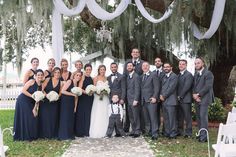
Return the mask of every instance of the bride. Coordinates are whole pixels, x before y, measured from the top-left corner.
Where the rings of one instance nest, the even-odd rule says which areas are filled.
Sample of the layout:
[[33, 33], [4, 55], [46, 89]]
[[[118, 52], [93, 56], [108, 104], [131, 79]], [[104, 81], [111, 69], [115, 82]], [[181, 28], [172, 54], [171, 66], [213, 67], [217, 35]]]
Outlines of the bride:
[[[101, 101], [99, 95], [95, 94], [94, 95], [94, 99], [92, 107], [91, 115], [91, 119], [90, 128], [89, 134], [91, 138], [100, 138], [105, 137], [108, 126], [109, 117], [108, 112], [109, 99], [108, 95], [104, 95], [102, 100]], [[98, 69], [98, 77], [97, 75], [94, 79], [94, 85], [97, 86], [101, 86], [108, 85], [108, 82], [105, 76], [106, 68], [104, 65], [100, 65]]]

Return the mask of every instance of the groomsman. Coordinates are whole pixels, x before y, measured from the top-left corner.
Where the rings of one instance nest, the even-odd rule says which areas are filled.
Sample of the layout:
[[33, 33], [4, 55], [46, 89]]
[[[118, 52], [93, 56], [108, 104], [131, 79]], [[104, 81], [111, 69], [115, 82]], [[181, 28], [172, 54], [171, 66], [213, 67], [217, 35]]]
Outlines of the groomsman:
[[[188, 71], [187, 70], [187, 61], [185, 60], [180, 60], [179, 63], [179, 68], [180, 72], [178, 76], [177, 94], [178, 102], [177, 110], [178, 128], [178, 134], [183, 135], [185, 136], [183, 137], [191, 137], [192, 135], [192, 94], [193, 78], [192, 74]], [[183, 133], [184, 125], [184, 120], [186, 124], [184, 135]]]
[[[203, 59], [201, 58], [196, 58], [195, 63], [195, 69], [196, 71], [194, 77], [193, 97], [194, 101], [195, 101], [196, 111], [197, 118], [198, 128], [199, 129], [203, 128], [208, 129], [208, 106], [214, 101], [213, 86], [214, 78], [213, 74], [204, 67], [205, 65], [205, 63]], [[205, 131], [201, 131], [200, 134], [199, 138], [198, 136], [199, 142], [207, 142], [207, 135]]]
[[[120, 99], [119, 104], [122, 104], [123, 106], [126, 94], [126, 87], [125, 80], [125, 76], [124, 76], [118, 72], [118, 67], [117, 63], [114, 63], [114, 62], [110, 64], [110, 69], [112, 73], [112, 74], [108, 76], [108, 82], [111, 90], [110, 94], [111, 96], [115, 94], [117, 94], [118, 95]], [[110, 98], [111, 100], [111, 97]]]
[[[132, 58], [127, 60], [124, 65], [124, 68], [123, 73], [125, 76], [126, 77], [128, 76], [127, 65], [127, 63], [131, 62], [133, 63], [135, 67], [135, 71], [138, 75], [142, 75], [143, 73], [142, 69], [142, 65], [144, 61], [142, 59], [141, 61], [140, 54], [140, 50], [137, 48], [133, 48], [131, 52], [131, 56]], [[126, 119], [124, 127], [125, 132], [128, 132], [130, 127], [130, 123], [128, 114], [128, 110], [126, 110]], [[141, 128], [143, 132], [144, 129], [144, 120], [142, 116], [141, 117]], [[127, 102], [125, 105], [126, 108], [128, 108]]]
[[[155, 60], [155, 64], [156, 68], [153, 72], [155, 76], [156, 75], [160, 81], [160, 86], [161, 84], [161, 81], [165, 75], [164, 71], [163, 70], [163, 66], [162, 68], [163, 63], [161, 59], [162, 58], [157, 57]], [[157, 119], [159, 127], [160, 130], [161, 122], [161, 116], [162, 102], [160, 101], [158, 101], [157, 106]], [[163, 126], [162, 132], [164, 132], [164, 123]], [[160, 96], [161, 95], [158, 95], [158, 99]], [[160, 87], [161, 90], [161, 85]]]
[[177, 134], [176, 127], [176, 114], [177, 96], [176, 91], [177, 83], [178, 79], [176, 74], [172, 72], [172, 67], [170, 63], [165, 63], [164, 66], [165, 76], [162, 81], [162, 87], [160, 95], [160, 100], [161, 100], [163, 104], [163, 111], [164, 123], [165, 131], [164, 135], [167, 137], [172, 138], [176, 138]]
[[156, 140], [158, 137], [158, 131], [157, 112], [157, 106], [158, 96], [160, 88], [160, 82], [156, 76], [152, 73], [150, 71], [150, 65], [148, 62], [144, 62], [142, 65], [143, 75], [141, 75], [142, 82], [141, 83], [141, 100], [143, 113], [144, 117], [145, 125], [145, 129], [146, 133], [150, 133], [152, 137], [152, 140]]
[[131, 54], [132, 58], [127, 60], [124, 66], [124, 73], [127, 77], [128, 73], [127, 68], [127, 63], [131, 62], [133, 63], [135, 67], [135, 71], [138, 75], [142, 75], [143, 74], [142, 65], [144, 61], [142, 60], [141, 60], [140, 56], [140, 52], [138, 48], [133, 48], [131, 52]]
[[141, 132], [140, 127], [140, 89], [140, 77], [139, 75], [135, 73], [134, 69], [135, 69], [134, 65], [132, 62], [128, 62], [130, 63], [127, 63], [127, 70], [129, 74], [128, 75], [126, 80], [127, 84], [127, 93], [128, 109], [129, 117], [132, 129], [131, 135], [135, 138], [135, 137], [139, 137]]

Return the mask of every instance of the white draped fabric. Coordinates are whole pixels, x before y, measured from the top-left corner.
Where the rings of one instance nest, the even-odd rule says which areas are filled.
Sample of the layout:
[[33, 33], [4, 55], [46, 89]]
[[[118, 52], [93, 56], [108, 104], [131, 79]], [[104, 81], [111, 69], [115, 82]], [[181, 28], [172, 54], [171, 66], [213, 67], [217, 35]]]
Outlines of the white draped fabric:
[[[94, 0], [80, 0], [78, 4], [75, 8], [70, 9], [66, 7], [66, 6], [62, 0], [53, 0], [54, 6], [52, 21], [52, 40], [53, 56], [56, 60], [56, 64], [59, 65], [59, 61], [61, 60], [64, 50], [63, 39], [63, 32], [61, 15], [72, 16], [81, 13], [85, 6], [87, 6], [91, 13], [97, 18], [105, 21], [106, 20], [111, 20], [119, 16], [126, 10], [128, 6], [131, 2], [131, 0], [122, 0], [113, 13], [110, 13], [105, 10], [97, 4], [98, 3]], [[165, 13], [160, 19], [156, 19], [151, 16], [146, 10], [140, 0], [135, 0], [135, 2], [142, 15], [148, 20], [154, 23], [159, 23], [166, 19], [170, 16], [172, 12], [172, 8], [174, 4], [174, 2], [169, 6], [167, 11]]]
[[137, 6], [137, 7], [142, 15], [148, 20], [153, 23], [159, 23], [163, 21], [169, 17], [172, 13], [172, 9], [174, 6], [175, 1], [172, 2], [162, 17], [158, 19], [153, 18], [147, 11], [143, 5], [141, 1], [142, 0], [135, 0], [135, 2]]
[[226, 0], [216, 0], [215, 3], [214, 9], [211, 21], [210, 27], [203, 35], [200, 31], [196, 25], [196, 24], [193, 23], [192, 28], [193, 26], [193, 32], [195, 37], [200, 40], [201, 39], [208, 39], [212, 37], [217, 30], [221, 22], [223, 16], [225, 5]]
[[85, 4], [86, 0], [80, 0], [77, 6], [77, 7], [71, 9], [67, 8], [63, 1], [61, 0], [53, 0], [54, 6], [54, 8], [52, 18], [52, 42], [53, 56], [56, 62], [56, 65], [59, 66], [59, 63], [63, 55], [64, 51], [63, 35], [62, 20], [61, 14], [63, 14], [69, 16], [77, 15], [77, 14], [81, 13], [85, 6]]
[[[105, 10], [97, 4], [96, 0], [80, 0], [77, 6], [76, 7], [71, 9], [67, 8], [63, 1], [64, 0], [53, 0], [54, 6], [53, 14], [52, 19], [52, 40], [53, 56], [56, 60], [56, 64], [59, 65], [59, 62], [61, 59], [64, 51], [63, 38], [62, 18], [61, 15], [72, 16], [81, 13], [85, 6], [87, 6], [90, 12], [97, 18], [105, 21], [106, 20], [111, 20], [119, 16], [126, 10], [128, 6], [131, 2], [131, 0], [122, 0], [113, 13], [110, 13]], [[216, 0], [210, 27], [207, 32], [203, 35], [201, 33], [195, 24], [193, 24], [193, 28], [194, 36], [199, 39], [207, 39], [211, 38], [218, 28], [223, 16], [224, 9], [225, 3], [226, 0]], [[135, 3], [141, 14], [148, 20], [153, 23], [159, 23], [163, 21], [169, 17], [172, 13], [172, 10], [174, 6], [175, 1], [172, 2], [162, 17], [158, 19], [156, 19], [149, 14], [143, 5], [141, 1], [142, 0], [135, 0]]]
[[117, 6], [116, 10], [112, 13], [110, 13], [106, 11], [97, 4], [98, 3], [94, 0], [87, 0], [87, 2], [86, 3], [89, 10], [96, 18], [106, 21], [104, 20], [111, 20], [121, 15], [126, 9], [131, 2], [131, 0], [121, 0], [120, 4]]

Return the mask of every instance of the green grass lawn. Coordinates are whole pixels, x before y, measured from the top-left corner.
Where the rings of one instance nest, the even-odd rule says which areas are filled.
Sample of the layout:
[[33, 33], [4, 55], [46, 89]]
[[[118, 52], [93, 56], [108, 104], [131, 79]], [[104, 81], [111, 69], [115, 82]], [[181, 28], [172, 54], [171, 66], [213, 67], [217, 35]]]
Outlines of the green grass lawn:
[[[186, 139], [187, 138], [181, 137], [177, 137], [177, 139], [173, 139], [171, 140], [167, 138], [163, 137], [160, 137], [157, 141], [153, 141], [149, 138], [146, 138], [151, 147], [154, 151], [156, 156], [159, 157], [204, 157], [208, 157], [208, 144], [206, 143], [201, 143], [196, 140], [195, 137]], [[216, 142], [218, 130], [217, 128], [209, 128], [210, 141], [210, 145], [211, 151], [210, 149], [211, 156], [214, 156], [214, 151], [212, 148], [212, 144], [215, 144]], [[195, 127], [194, 129], [194, 133], [198, 132], [197, 131]]]
[[[8, 145], [10, 150], [7, 151], [7, 156], [12, 157], [10, 156], [27, 157], [49, 157], [60, 156], [70, 144], [70, 141], [47, 140], [39, 140], [31, 142], [14, 142], [12, 137], [9, 132], [5, 133], [4, 134], [4, 145]], [[2, 129], [13, 126], [14, 110], [0, 110], [0, 125]]]
[[[195, 139], [186, 139], [182, 137], [178, 137], [177, 139], [170, 140], [161, 136], [157, 141], [153, 141], [148, 138], [146, 138], [151, 147], [154, 151], [157, 157], [161, 156], [166, 157], [208, 157], [208, 152], [207, 143], [200, 143]], [[8, 156], [18, 156], [31, 157], [35, 156], [40, 157], [49, 157], [60, 156], [70, 144], [70, 141], [45, 140], [39, 140], [31, 142], [14, 142], [12, 136], [7, 132], [4, 136], [4, 144], [9, 146], [10, 150], [7, 153]], [[13, 123], [14, 111], [12, 110], [0, 110], [0, 124], [2, 128], [12, 127]], [[210, 128], [210, 146], [216, 142], [217, 132], [218, 128]], [[215, 155], [214, 152], [211, 148], [211, 156]], [[193, 132], [196, 133], [196, 127]]]

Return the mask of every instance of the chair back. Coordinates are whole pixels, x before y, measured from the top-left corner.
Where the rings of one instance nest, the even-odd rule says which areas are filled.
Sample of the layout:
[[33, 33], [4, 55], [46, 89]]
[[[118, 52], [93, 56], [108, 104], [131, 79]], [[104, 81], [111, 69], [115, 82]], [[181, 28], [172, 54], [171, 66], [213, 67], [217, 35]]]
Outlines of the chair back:
[[232, 113], [236, 113], [236, 107], [233, 107], [232, 109]]
[[224, 125], [221, 123], [219, 127], [219, 129], [217, 139], [217, 144], [235, 144], [235, 149], [236, 147], [236, 124], [232, 123], [233, 124], [228, 124]]
[[0, 128], [0, 157], [5, 157], [5, 154], [3, 142], [3, 133], [1, 129], [1, 126]]
[[236, 125], [236, 113], [229, 112], [228, 115], [227, 119], [226, 124], [230, 124], [235, 123]]

